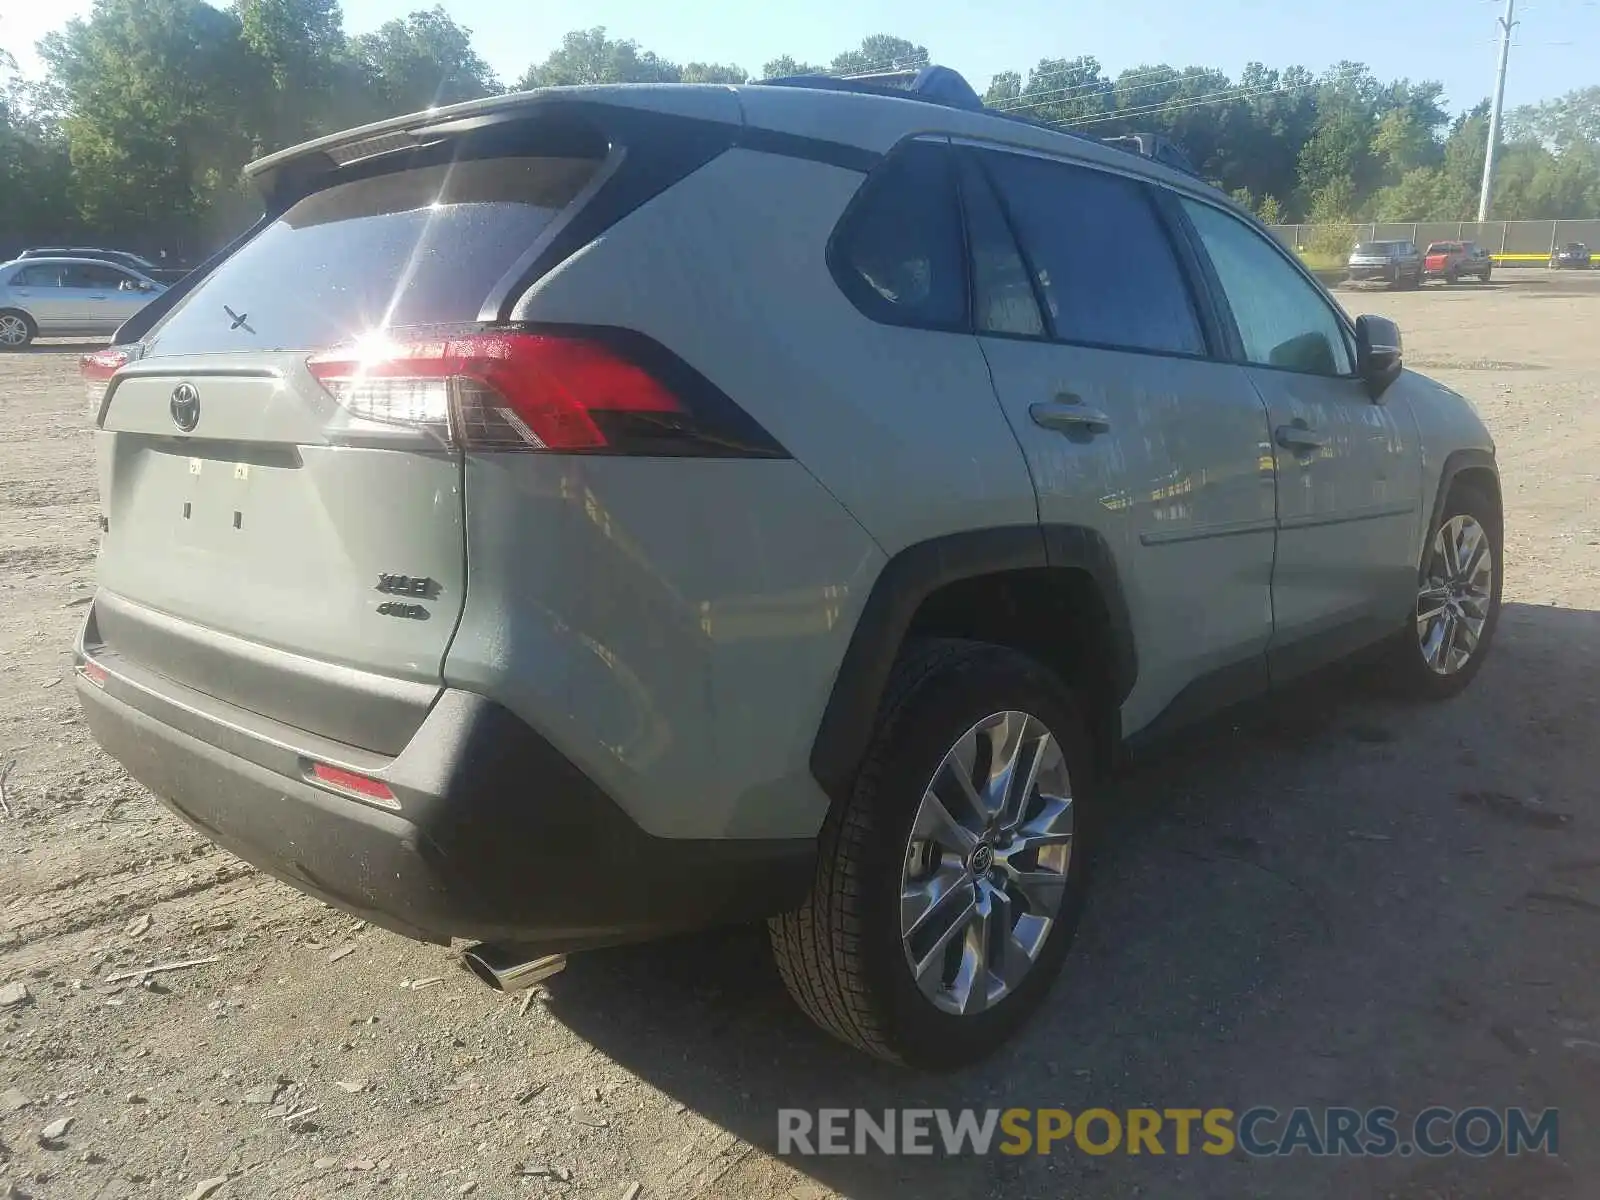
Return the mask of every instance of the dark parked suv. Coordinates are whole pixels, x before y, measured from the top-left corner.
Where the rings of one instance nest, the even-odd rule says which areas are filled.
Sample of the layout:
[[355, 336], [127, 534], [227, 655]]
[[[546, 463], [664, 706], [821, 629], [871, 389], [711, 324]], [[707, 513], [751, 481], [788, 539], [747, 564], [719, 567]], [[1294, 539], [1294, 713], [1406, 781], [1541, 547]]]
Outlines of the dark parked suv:
[[1592, 254], [1585, 244], [1578, 242], [1570, 242], [1563, 245], [1551, 254], [1549, 265], [1550, 269], [1574, 269], [1589, 270], [1592, 264]]
[[1352, 251], [1347, 264], [1348, 276], [1353, 281], [1384, 281], [1397, 288], [1406, 288], [1419, 286], [1423, 277], [1424, 259], [1411, 241], [1374, 241], [1358, 243]]

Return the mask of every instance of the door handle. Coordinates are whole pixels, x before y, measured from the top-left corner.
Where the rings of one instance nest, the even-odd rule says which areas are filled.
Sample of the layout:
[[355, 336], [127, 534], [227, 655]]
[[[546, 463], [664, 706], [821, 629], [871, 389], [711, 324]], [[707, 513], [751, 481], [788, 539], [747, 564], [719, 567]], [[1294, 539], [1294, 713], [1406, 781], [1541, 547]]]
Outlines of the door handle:
[[1323, 448], [1328, 444], [1327, 436], [1310, 428], [1303, 423], [1296, 423], [1276, 427], [1275, 438], [1280, 447], [1301, 452]]
[[1111, 429], [1111, 418], [1102, 411], [1084, 406], [1078, 397], [1063, 393], [1055, 401], [1036, 403], [1030, 406], [1029, 412], [1034, 423], [1044, 428], [1064, 432], [1086, 432], [1091, 434], [1107, 432]]

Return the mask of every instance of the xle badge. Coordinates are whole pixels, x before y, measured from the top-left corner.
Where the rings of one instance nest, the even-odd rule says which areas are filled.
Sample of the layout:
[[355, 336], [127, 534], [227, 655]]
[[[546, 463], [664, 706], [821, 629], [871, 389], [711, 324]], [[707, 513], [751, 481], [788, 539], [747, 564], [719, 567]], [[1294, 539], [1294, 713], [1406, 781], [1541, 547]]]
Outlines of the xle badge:
[[435, 599], [439, 592], [439, 585], [429, 577], [413, 577], [402, 574], [380, 573], [376, 587], [377, 591], [388, 594], [411, 596], [427, 599]]

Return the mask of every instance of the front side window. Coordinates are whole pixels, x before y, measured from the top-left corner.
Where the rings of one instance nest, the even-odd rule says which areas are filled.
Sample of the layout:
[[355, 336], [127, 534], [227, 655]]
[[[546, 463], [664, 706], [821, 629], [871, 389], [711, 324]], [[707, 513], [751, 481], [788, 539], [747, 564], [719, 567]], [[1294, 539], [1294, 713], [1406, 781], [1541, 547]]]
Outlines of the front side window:
[[124, 282], [131, 282], [131, 276], [109, 264], [83, 263], [66, 266], [63, 273], [63, 287], [87, 290], [118, 290]]
[[1174, 250], [1144, 184], [1122, 176], [1018, 154], [986, 151], [983, 156], [1012, 222], [1057, 339], [1129, 349], [1199, 355], [1206, 351], [1201, 327]]
[[917, 141], [890, 157], [872, 176], [836, 234], [830, 255], [840, 288], [865, 315], [882, 323], [940, 329], [960, 329], [966, 326], [966, 291], [961, 219], [947, 146]]
[[1248, 363], [1326, 376], [1343, 376], [1353, 373], [1353, 364], [1342, 323], [1326, 299], [1280, 255], [1268, 239], [1241, 221], [1213, 207], [1186, 198], [1181, 201], [1213, 265], [1237, 326]]

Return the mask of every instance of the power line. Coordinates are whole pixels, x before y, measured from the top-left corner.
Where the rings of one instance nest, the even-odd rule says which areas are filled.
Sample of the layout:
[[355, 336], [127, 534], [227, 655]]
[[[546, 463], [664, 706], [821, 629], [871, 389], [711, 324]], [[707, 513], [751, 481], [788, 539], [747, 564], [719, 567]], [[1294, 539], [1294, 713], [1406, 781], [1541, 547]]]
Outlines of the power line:
[[[1191, 99], [1217, 103], [1232, 98], [1271, 93], [1291, 94], [1300, 91], [1341, 82], [1356, 78], [1365, 70], [1365, 66], [1353, 66], [1344, 72], [1331, 73], [1303, 83], [1291, 84], [1280, 82], [1269, 84], [1234, 85]], [[1182, 103], [1157, 102], [1109, 113], [1093, 119], [1111, 119], [1123, 115], [1156, 112], [1170, 108], [1189, 107], [1191, 103], [1187, 100]], [[1051, 107], [1063, 101], [1052, 100], [995, 109], [1008, 115], [1045, 107]], [[1148, 84], [1126, 90], [1126, 92], [1145, 90], [1160, 84]]]
[[1098, 116], [1083, 118], [1057, 123], [1058, 127], [1068, 129], [1158, 113], [1173, 112], [1206, 105], [1246, 99], [1270, 93], [1286, 94], [1316, 86], [1310, 83], [1286, 86], [1280, 84], [1273, 85], [1230, 89], [1195, 98], [1176, 104], [1161, 103], [1120, 110]]
[[991, 106], [998, 111], [1008, 111], [1015, 107], [1031, 107], [1038, 103], [1044, 102], [1050, 97], [1108, 87], [1115, 89], [1129, 81], [1159, 75], [1163, 77], [1159, 82], [1176, 81], [1182, 78], [1181, 73], [1170, 67], [1158, 67], [1122, 76], [1113, 81], [1100, 76], [1093, 80], [1044, 92], [1023, 93]]

